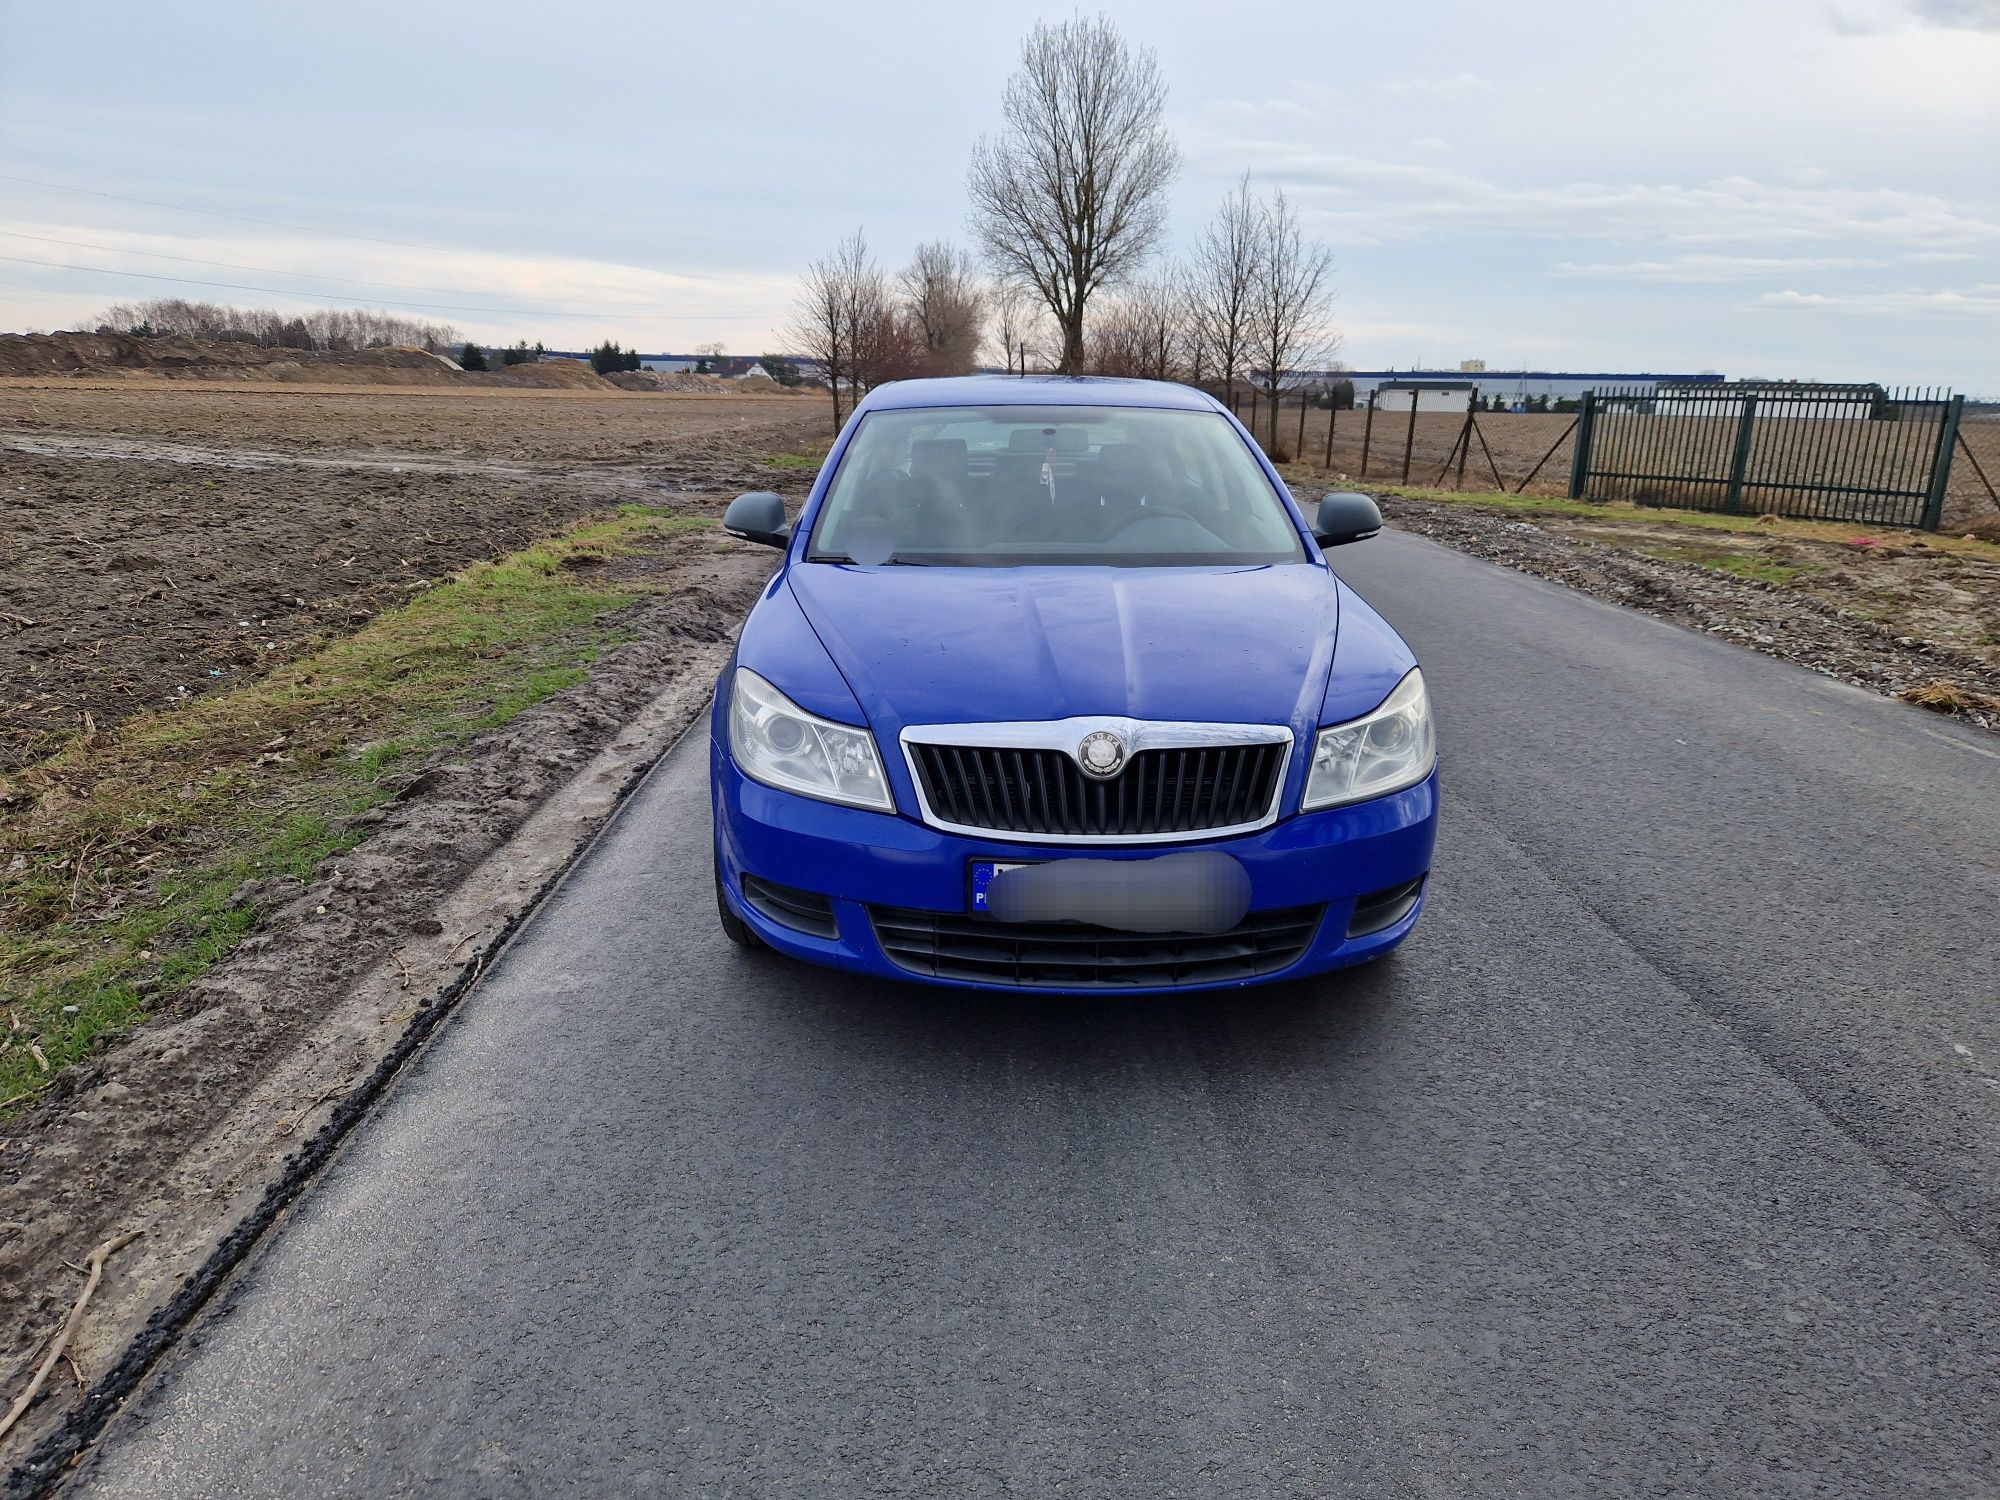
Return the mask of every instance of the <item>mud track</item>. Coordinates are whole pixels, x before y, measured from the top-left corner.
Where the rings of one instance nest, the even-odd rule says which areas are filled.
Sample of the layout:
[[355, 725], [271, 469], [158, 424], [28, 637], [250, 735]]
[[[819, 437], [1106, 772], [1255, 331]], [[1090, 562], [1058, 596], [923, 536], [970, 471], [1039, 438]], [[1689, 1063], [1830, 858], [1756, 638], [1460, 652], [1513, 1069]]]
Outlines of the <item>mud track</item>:
[[615, 504], [636, 502], [710, 514], [741, 488], [788, 488], [796, 501], [806, 471], [773, 469], [761, 458], [824, 437], [829, 415], [809, 398], [691, 398], [546, 392], [327, 391], [0, 384], [0, 682], [0, 771], [25, 763], [79, 730], [251, 680], [309, 640], [349, 630], [433, 580]]

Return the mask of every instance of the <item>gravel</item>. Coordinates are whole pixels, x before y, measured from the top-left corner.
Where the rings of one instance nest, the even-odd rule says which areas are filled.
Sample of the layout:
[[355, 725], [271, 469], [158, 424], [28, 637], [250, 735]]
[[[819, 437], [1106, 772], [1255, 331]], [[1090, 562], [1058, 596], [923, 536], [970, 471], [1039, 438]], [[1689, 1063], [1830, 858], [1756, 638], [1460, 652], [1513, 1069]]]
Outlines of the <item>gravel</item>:
[[1502, 510], [1384, 495], [1379, 498], [1387, 523], [1473, 555], [1723, 638], [1869, 690], [1898, 698], [1944, 680], [1958, 688], [1956, 717], [2000, 731], [2000, 711], [1978, 702], [1976, 694], [2000, 700], [2000, 671], [1968, 655], [1883, 626], [1788, 589], [1690, 563], [1655, 558], [1555, 532]]

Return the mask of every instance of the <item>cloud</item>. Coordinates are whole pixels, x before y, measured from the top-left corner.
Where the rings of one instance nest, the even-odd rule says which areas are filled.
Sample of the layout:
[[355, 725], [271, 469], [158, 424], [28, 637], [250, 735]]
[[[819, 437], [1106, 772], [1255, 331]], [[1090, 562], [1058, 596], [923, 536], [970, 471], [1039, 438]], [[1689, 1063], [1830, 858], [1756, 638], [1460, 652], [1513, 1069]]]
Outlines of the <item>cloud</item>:
[[1981, 284], [1966, 290], [1915, 291], [1851, 294], [1808, 293], [1790, 290], [1766, 293], [1757, 299], [1759, 306], [1776, 309], [1821, 311], [1869, 315], [1948, 315], [1954, 317], [2000, 317], [2000, 284]]
[[2000, 0], [1910, 0], [1910, 10], [1914, 19], [1920, 24], [1952, 29], [2000, 31]]
[[334, 248], [317, 239], [274, 229], [213, 236], [131, 231], [61, 221], [0, 220], [0, 270], [35, 287], [36, 305], [18, 315], [49, 323], [77, 324], [111, 303], [170, 296], [285, 309], [366, 304], [434, 318], [480, 337], [537, 336], [560, 348], [607, 336], [685, 348], [718, 336], [739, 347], [766, 344], [794, 292], [790, 278], [740, 271], [668, 272], [606, 260], [347, 243]]
[[1437, 153], [1449, 152], [1452, 148], [1448, 142], [1435, 135], [1429, 135], [1414, 140], [1411, 144], [1417, 149]]
[[1848, 36], [1873, 36], [1901, 30], [1927, 28], [1968, 31], [2000, 31], [2000, 0], [1831, 0], [1825, 10], [1830, 25], [1837, 34]]
[[1743, 244], [1778, 247], [1847, 242], [1889, 247], [1932, 250], [1969, 246], [2000, 246], [2000, 206], [1889, 187], [1777, 184], [1734, 174], [1699, 183], [1582, 181], [1506, 184], [1432, 164], [1396, 162], [1325, 151], [1293, 139], [1238, 140], [1212, 146], [1218, 158], [1257, 160], [1260, 176], [1286, 188], [1318, 231], [1360, 245], [1484, 235], [1528, 239], [1612, 240], [1678, 246]]
[[1475, 94], [1496, 89], [1498, 85], [1489, 80], [1467, 71], [1462, 71], [1447, 77], [1437, 78], [1418, 78], [1390, 81], [1383, 86], [1386, 92], [1401, 96], [1446, 97]]
[[1586, 264], [1563, 262], [1552, 268], [1550, 274], [1561, 277], [1623, 280], [1665, 284], [1711, 284], [1814, 271], [1882, 268], [1892, 263], [1886, 260], [1848, 257], [1775, 257], [1690, 253], [1668, 259]]

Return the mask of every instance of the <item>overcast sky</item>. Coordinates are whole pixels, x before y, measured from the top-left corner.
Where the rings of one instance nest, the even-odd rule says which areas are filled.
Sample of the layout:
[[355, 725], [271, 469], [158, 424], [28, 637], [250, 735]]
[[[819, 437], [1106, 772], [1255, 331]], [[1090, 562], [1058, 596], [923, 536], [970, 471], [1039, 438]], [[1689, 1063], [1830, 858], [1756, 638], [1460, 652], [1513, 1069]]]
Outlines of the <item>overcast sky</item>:
[[[794, 276], [857, 224], [891, 267], [925, 237], [965, 237], [964, 170], [1034, 19], [1071, 13], [1033, 4], [692, 5], [341, 0], [327, 5], [0, 0], [0, 173], [60, 188], [0, 179], [0, 329], [78, 327], [110, 301], [171, 294], [285, 307], [403, 301], [485, 340], [583, 347], [609, 337], [656, 352], [718, 339], [739, 353], [780, 345]], [[1175, 235], [1189, 237], [1240, 172], [1285, 188], [1338, 257], [1343, 360], [1354, 368], [1455, 364], [1923, 382], [2000, 396], [2000, 0], [1685, 0], [1646, 6], [1587, 0], [1300, 3], [1281, 6], [1117, 3], [1109, 11], [1130, 39], [1158, 50], [1185, 165], [1173, 193]], [[81, 267], [288, 291], [203, 287]]]

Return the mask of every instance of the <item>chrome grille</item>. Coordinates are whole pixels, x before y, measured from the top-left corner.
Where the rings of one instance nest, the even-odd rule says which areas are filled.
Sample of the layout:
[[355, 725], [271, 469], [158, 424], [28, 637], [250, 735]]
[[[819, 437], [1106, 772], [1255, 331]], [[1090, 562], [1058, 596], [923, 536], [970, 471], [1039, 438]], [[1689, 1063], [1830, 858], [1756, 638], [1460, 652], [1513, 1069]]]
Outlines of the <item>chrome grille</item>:
[[1273, 805], [1289, 748], [1286, 742], [1186, 745], [1137, 750], [1117, 775], [1103, 780], [1087, 777], [1068, 752], [1045, 746], [990, 746], [910, 742], [911, 763], [935, 822], [1004, 833], [1072, 838], [1161, 838], [1255, 825], [1265, 820]]

